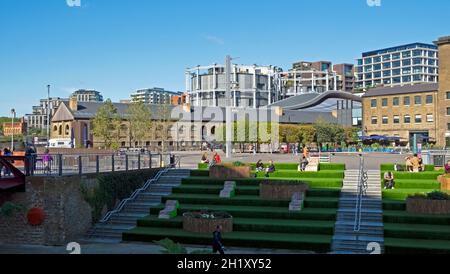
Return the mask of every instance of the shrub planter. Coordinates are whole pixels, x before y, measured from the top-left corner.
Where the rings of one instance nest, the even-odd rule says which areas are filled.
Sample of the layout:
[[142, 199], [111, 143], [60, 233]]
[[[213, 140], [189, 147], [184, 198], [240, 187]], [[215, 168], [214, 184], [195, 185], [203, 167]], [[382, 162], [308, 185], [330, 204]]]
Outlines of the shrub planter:
[[446, 175], [442, 175], [438, 177], [438, 181], [441, 185], [441, 190], [445, 191], [449, 191], [450, 189], [450, 177], [444, 176]]
[[220, 164], [222, 165], [217, 165], [210, 168], [209, 170], [209, 174], [210, 178], [218, 179], [222, 179], [226, 180], [244, 178], [250, 178], [251, 176], [251, 167], [249, 166], [234, 166], [231, 164]]
[[411, 213], [420, 214], [450, 214], [450, 200], [433, 200], [424, 198], [410, 197], [407, 200], [407, 212]]
[[40, 208], [33, 208], [28, 211], [27, 216], [28, 223], [33, 226], [38, 226], [42, 224], [44, 222], [45, 216], [44, 210]]
[[269, 180], [265, 180], [260, 183], [260, 198], [267, 200], [291, 200], [293, 193], [305, 193], [309, 189], [309, 185], [305, 182], [293, 181], [283, 181]]
[[222, 212], [215, 212], [205, 211], [203, 212], [187, 212], [183, 214], [183, 230], [190, 232], [201, 233], [213, 233], [218, 225], [222, 225], [222, 232], [233, 232], [233, 218], [230, 214]]

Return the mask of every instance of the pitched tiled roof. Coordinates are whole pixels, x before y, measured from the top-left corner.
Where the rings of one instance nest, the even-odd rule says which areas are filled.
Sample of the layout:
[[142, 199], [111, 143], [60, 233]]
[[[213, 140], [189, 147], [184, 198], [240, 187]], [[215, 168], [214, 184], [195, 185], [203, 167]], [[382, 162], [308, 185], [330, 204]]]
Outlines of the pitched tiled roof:
[[421, 84], [409, 85], [389, 87], [386, 87], [371, 89], [364, 94], [363, 96], [364, 98], [369, 97], [385, 96], [392, 95], [397, 95], [415, 93], [427, 92], [436, 91], [440, 88], [438, 83], [428, 83], [426, 84]]

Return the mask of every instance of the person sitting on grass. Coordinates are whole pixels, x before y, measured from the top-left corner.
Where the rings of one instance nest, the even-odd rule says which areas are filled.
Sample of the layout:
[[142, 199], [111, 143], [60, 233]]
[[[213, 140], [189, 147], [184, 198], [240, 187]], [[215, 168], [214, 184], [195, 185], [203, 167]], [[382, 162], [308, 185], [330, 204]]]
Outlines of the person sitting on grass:
[[410, 157], [406, 157], [405, 159], [406, 163], [405, 162], [406, 166], [406, 170], [409, 172], [413, 172], [414, 170], [413, 171], [413, 166], [411, 160], [411, 158]]
[[419, 168], [420, 164], [419, 163], [419, 159], [417, 154], [414, 154], [414, 156], [411, 160], [411, 164], [413, 168], [413, 172], [419, 172]]
[[262, 161], [263, 160], [259, 160], [256, 164], [256, 172], [262, 172], [264, 169], [264, 165]]
[[418, 170], [420, 172], [424, 172], [425, 170], [425, 165], [424, 165], [422, 157], [418, 157], [418, 165], [419, 163]]
[[303, 155], [301, 160], [300, 163], [300, 171], [302, 171], [302, 172], [306, 170], [306, 168], [309, 163], [305, 155]]
[[210, 163], [209, 162], [208, 157], [206, 152], [202, 155], [201, 162], [201, 163], [206, 164]]
[[272, 160], [269, 161], [269, 166], [266, 168], [265, 177], [269, 177], [269, 173], [274, 173], [275, 171], [275, 166]]
[[395, 189], [395, 185], [394, 176], [392, 172], [385, 172], [384, 177], [384, 189]]
[[445, 172], [446, 174], [450, 174], [450, 161], [448, 161], [447, 164], [445, 164], [444, 168], [445, 166]]

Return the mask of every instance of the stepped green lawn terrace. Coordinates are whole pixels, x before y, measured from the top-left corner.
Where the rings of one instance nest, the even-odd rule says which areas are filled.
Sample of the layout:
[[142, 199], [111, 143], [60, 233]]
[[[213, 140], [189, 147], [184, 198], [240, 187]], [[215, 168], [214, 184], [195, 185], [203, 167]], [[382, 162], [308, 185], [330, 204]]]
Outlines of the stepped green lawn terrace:
[[[385, 247], [386, 253], [399, 253], [403, 254], [424, 253], [443, 253], [450, 254], [450, 215], [430, 215], [414, 214], [406, 212], [406, 199], [410, 194], [431, 192], [440, 189], [440, 185], [436, 178], [444, 172], [442, 171], [435, 171], [434, 166], [427, 166], [425, 172], [418, 173], [400, 172], [393, 172], [396, 179], [396, 189], [392, 190], [383, 190], [383, 213], [384, 225]], [[384, 172], [393, 170], [393, 164], [386, 164], [381, 166], [381, 179], [383, 178]]]
[[306, 193], [305, 208], [300, 212], [289, 212], [289, 201], [272, 201], [264, 200], [259, 197], [259, 183], [267, 178], [236, 179], [236, 196], [229, 199], [219, 199], [219, 194], [223, 187], [225, 180], [210, 179], [208, 171], [201, 168], [191, 172], [191, 177], [183, 179], [180, 187], [173, 189], [173, 194], [163, 198], [163, 203], [168, 200], [178, 200], [180, 204], [177, 217], [169, 220], [157, 219], [158, 212], [163, 209], [164, 203], [150, 210], [150, 215], [138, 221], [136, 228], [123, 234], [123, 240], [128, 241], [150, 241], [159, 240], [167, 237], [183, 244], [190, 244], [211, 245], [211, 235], [187, 232], [182, 229], [182, 213], [206, 209], [216, 211], [224, 211], [229, 213], [234, 217], [233, 233], [224, 233], [223, 238], [227, 246], [262, 248], [278, 248], [319, 252], [324, 253], [330, 250], [345, 167], [343, 164], [333, 164], [321, 165], [320, 172], [307, 172], [301, 173], [297, 171], [298, 164], [278, 164], [276, 173], [272, 174], [268, 180], [286, 180], [302, 182], [307, 182], [310, 186], [310, 190]]

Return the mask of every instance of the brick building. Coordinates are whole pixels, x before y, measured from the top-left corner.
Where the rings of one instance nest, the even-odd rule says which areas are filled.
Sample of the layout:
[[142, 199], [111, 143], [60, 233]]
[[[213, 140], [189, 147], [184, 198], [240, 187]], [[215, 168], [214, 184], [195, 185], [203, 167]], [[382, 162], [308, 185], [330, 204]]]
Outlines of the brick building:
[[27, 131], [27, 124], [24, 119], [21, 119], [21, 121], [12, 123], [11, 122], [7, 122], [3, 123], [3, 135], [8, 137], [13, 135], [12, 134], [16, 135], [14, 136], [22, 135], [26, 135]]

